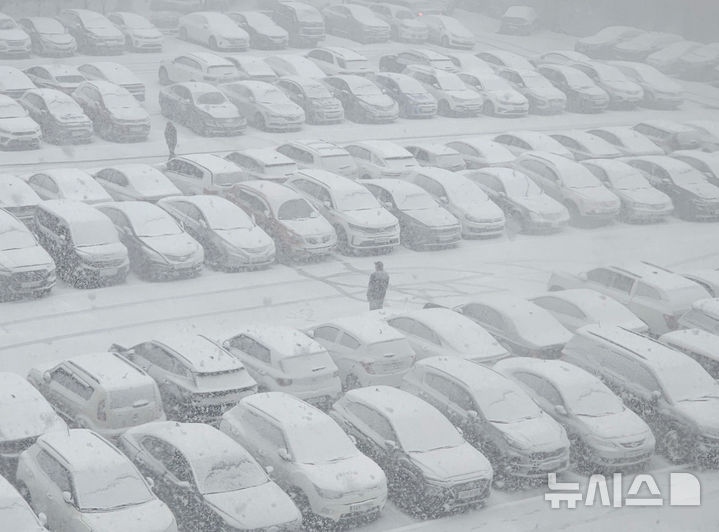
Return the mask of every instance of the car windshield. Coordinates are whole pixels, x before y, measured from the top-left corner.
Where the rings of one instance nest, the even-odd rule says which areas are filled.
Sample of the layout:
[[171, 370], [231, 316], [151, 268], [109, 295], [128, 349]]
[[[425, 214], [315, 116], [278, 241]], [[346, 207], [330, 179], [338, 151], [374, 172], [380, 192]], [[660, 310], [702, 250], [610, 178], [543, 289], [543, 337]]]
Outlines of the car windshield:
[[687, 167], [671, 173], [674, 182], [679, 185], [698, 185], [707, 183], [707, 180], [701, 172], [692, 167]]
[[525, 176], [515, 174], [514, 178], [506, 179], [503, 182], [504, 187], [508, 196], [511, 197], [531, 197], [538, 196], [543, 193], [536, 183], [529, 178]]
[[0, 228], [0, 251], [4, 251], [29, 248], [37, 246], [35, 240], [30, 232], [22, 226], [19, 226], [15, 224], [10, 224]]
[[118, 237], [116, 229], [109, 219], [106, 218], [102, 219], [96, 219], [72, 223], [70, 228], [73, 241], [77, 247], [84, 247], [104, 245], [118, 242]]
[[536, 89], [543, 88], [553, 88], [553, 85], [545, 78], [541, 74], [534, 72], [529, 72], [522, 74], [523, 81], [527, 87], [531, 87]]
[[199, 491], [204, 494], [224, 493], [254, 487], [268, 482], [267, 476], [257, 463], [240, 453], [223, 453], [221, 460], [217, 457], [209, 457], [193, 464], [197, 480]]
[[658, 375], [661, 384], [669, 398], [674, 402], [678, 402], [687, 401], [691, 402], [704, 401], [712, 399], [719, 399], [719, 385], [699, 364], [689, 360], [692, 363], [680, 364], [676, 364], [671, 367], [664, 368]]
[[396, 156], [383, 158], [388, 167], [395, 169], [403, 169], [411, 167], [418, 166], [413, 156], [410, 155], [406, 156]]
[[0, 119], [11, 118], [15, 118], [27, 116], [27, 112], [25, 110], [21, 105], [14, 101], [10, 101], [4, 102], [0, 105]]
[[600, 383], [596, 383], [575, 388], [570, 386], [563, 390], [567, 406], [575, 415], [590, 417], [599, 417], [623, 412], [625, 408], [621, 400], [608, 389]]
[[340, 211], [371, 210], [379, 208], [378, 202], [370, 192], [362, 188], [347, 190], [342, 194], [337, 196], [337, 206]]
[[652, 188], [649, 183], [638, 170], [630, 169], [624, 170], [626, 171], [611, 173], [613, 172], [607, 172], [607, 174], [611, 183], [614, 188], [622, 190], [631, 190]]
[[[455, 428], [439, 411], [432, 407], [423, 408], [420, 416], [397, 416], [393, 424], [401, 447], [408, 452], [427, 452], [440, 449], [458, 447], [464, 443], [463, 439]], [[418, 419], [423, 420], [418, 423]]]
[[342, 429], [331, 419], [322, 414], [310, 417], [312, 422], [297, 424], [288, 435], [289, 443], [295, 461], [307, 464], [318, 464], [334, 462], [348, 459], [359, 455], [360, 453]]
[[312, 22], [319, 23], [325, 21], [321, 15], [318, 11], [313, 8], [309, 7], [311, 6], [297, 5], [296, 3], [295, 8], [297, 17], [299, 21], [306, 22]]
[[595, 86], [591, 79], [584, 72], [574, 69], [568, 68], [563, 70], [561, 70], [569, 86], [575, 88], [587, 88]]
[[368, 80], [355, 80], [350, 86], [352, 93], [358, 96], [374, 96], [383, 94], [379, 88], [375, 84]]
[[490, 388], [477, 390], [474, 396], [482, 413], [488, 421], [495, 423], [512, 423], [520, 421], [538, 418], [542, 415], [542, 411], [532, 399], [525, 393], [513, 387], [507, 388], [495, 389]]
[[138, 237], [150, 237], [169, 236], [182, 234], [182, 230], [176, 222], [168, 215], [163, 213], [155, 216], [146, 218], [135, 224], [135, 230]]
[[312, 218], [316, 218], [317, 214], [307, 201], [302, 198], [296, 198], [284, 202], [279, 208], [277, 212], [277, 218], [280, 220], [295, 220]]
[[350, 10], [353, 18], [358, 21], [369, 24], [375, 24], [376, 18], [373, 12], [364, 6], [352, 5]]
[[208, 92], [199, 95], [196, 101], [198, 105], [220, 105], [224, 104], [228, 101], [223, 94], [219, 92]]
[[3, 18], [1, 19], [0, 20], [0, 30], [7, 30], [12, 29], [17, 27], [17, 24], [11, 19], [7, 18]]
[[109, 93], [104, 95], [104, 100], [108, 108], [114, 109], [121, 108], [134, 108], [139, 107], [137, 100], [128, 92], [119, 93]]
[[415, 79], [408, 76], [403, 76], [399, 77], [394, 77], [392, 78], [401, 92], [407, 94], [425, 94], [426, 92], [420, 83]]
[[473, 204], [478, 205], [488, 201], [488, 196], [476, 185], [470, 181], [455, 183], [453, 186], [446, 186], [445, 189], [450, 200], [454, 203], [462, 205]]
[[268, 88], [263, 88], [257, 91], [256, 99], [259, 103], [266, 104], [285, 103], [288, 101], [285, 95], [278, 89], [274, 87], [266, 87]]
[[47, 35], [57, 35], [66, 33], [64, 26], [58, 21], [54, 19], [48, 18], [41, 18], [33, 20], [33, 24], [35, 28], [39, 33]]
[[464, 160], [461, 155], [457, 154], [448, 154], [444, 155], [440, 155], [436, 156], [436, 162], [437, 166], [444, 167], [450, 167], [461, 166], [464, 164]]
[[244, 12], [242, 14], [249, 25], [254, 26], [263, 27], [267, 27], [274, 26], [274, 24], [270, 18], [265, 15], [261, 13], [253, 12]]
[[12, 499], [0, 500], [0, 514], [4, 523], [3, 527], [8, 530], [19, 531], [25, 531], [40, 530], [37, 519], [24, 500], [18, 497]]
[[466, 91], [467, 89], [466, 85], [462, 81], [460, 77], [455, 74], [447, 72], [437, 71], [435, 75], [441, 88], [441, 89], [449, 91]]
[[578, 165], [569, 171], [563, 173], [562, 178], [565, 185], [570, 188], [593, 188], [601, 185], [595, 176], [587, 169]]
[[398, 339], [383, 341], [369, 344], [365, 347], [367, 352], [381, 356], [390, 353], [397, 355], [406, 355], [413, 356], [414, 352], [409, 342], [406, 338], [398, 338]]
[[89, 29], [96, 29], [115, 28], [104, 16], [97, 14], [91, 13], [83, 17], [82, 22], [85, 27]]
[[305, 82], [303, 85], [304, 92], [306, 93], [307, 97], [319, 99], [324, 98], [328, 98], [332, 97], [331, 93], [325, 85], [319, 82], [316, 82]]
[[323, 155], [321, 156], [323, 167], [330, 171], [340, 171], [355, 167], [353, 158], [349, 154], [343, 153], [331, 155]]
[[594, 69], [602, 80], [602, 81], [611, 83], [612, 82], [624, 82], [628, 80], [625, 75], [617, 68], [613, 66], [599, 63], [593, 65]]
[[124, 462], [108, 466], [102, 465], [78, 472], [73, 477], [78, 506], [81, 511], [104, 511], [122, 508], [145, 503], [155, 498], [132, 465]]
[[248, 229], [254, 225], [250, 217], [242, 209], [227, 201], [213, 201], [209, 206], [209, 208], [203, 209], [204, 216], [210, 228], [217, 230]]
[[422, 192], [411, 192], [407, 194], [395, 193], [394, 198], [398, 208], [402, 210], [420, 210], [433, 209], [437, 208], [437, 204], [429, 194]]
[[54, 99], [56, 100], [46, 101], [48, 107], [54, 115], [62, 117], [82, 114], [82, 109], [74, 100], [68, 99]]

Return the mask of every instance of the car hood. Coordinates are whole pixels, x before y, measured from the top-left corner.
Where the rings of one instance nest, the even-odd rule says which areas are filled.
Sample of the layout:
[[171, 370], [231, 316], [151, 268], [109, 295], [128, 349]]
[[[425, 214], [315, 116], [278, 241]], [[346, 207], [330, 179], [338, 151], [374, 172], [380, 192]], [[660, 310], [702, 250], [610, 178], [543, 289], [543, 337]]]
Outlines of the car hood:
[[327, 463], [315, 464], [298, 464], [299, 468], [303, 471], [312, 483], [324, 489], [346, 493], [362, 491], [369, 491], [380, 485], [384, 485], [385, 475], [376, 463], [362, 453], [350, 458]]
[[588, 87], [583, 87], [574, 89], [583, 94], [594, 97], [600, 97], [598, 96], [606, 97], [606, 92], [602, 89], [596, 86], [590, 86]]
[[269, 112], [273, 114], [278, 114], [283, 116], [290, 115], [299, 115], [303, 113], [302, 108], [295, 104], [291, 102], [285, 103], [259, 104], [263, 107]]
[[142, 29], [136, 29], [129, 31], [132, 35], [139, 38], [158, 39], [163, 37], [163, 34], [159, 30], [152, 28], [146, 28]]
[[456, 218], [446, 210], [440, 207], [431, 209], [407, 210], [403, 212], [426, 226], [435, 227], [442, 227], [459, 225]]
[[65, 422], [56, 414], [52, 411], [48, 412], [39, 412], [34, 408], [27, 409], [25, 405], [21, 403], [12, 408], [8, 404], [3, 410], [3, 425], [0, 431], [0, 439], [7, 441], [21, 440], [26, 438], [35, 437], [53, 431], [64, 431], [68, 428]]
[[53, 261], [45, 249], [38, 245], [27, 248], [6, 250], [0, 251], [0, 265], [13, 269], [21, 268], [29, 266], [45, 266], [49, 267], [53, 266]]
[[185, 256], [194, 253], [198, 248], [198, 243], [187, 234], [180, 234], [178, 235], [172, 235], [149, 237], [139, 237], [143, 244], [162, 255], [179, 256]]
[[89, 118], [85, 114], [80, 112], [74, 113], [66, 113], [61, 115], [57, 114], [52, 115], [55, 119], [62, 123], [85, 123], [90, 124], [91, 122]]
[[120, 30], [112, 26], [108, 26], [106, 27], [96, 28], [92, 28], [88, 29], [88, 32], [99, 37], [108, 38], [124, 39], [124, 36]]
[[611, 81], [606, 83], [605, 85], [610, 88], [617, 91], [637, 93], [642, 90], [640, 86], [634, 82], [630, 81], [618, 80], [620, 81]]
[[615, 189], [617, 194], [631, 201], [639, 203], [655, 205], [663, 204], [667, 204], [671, 202], [670, 198], [664, 193], [652, 187], [646, 187], [648, 188], [628, 189]]
[[0, 119], [0, 130], [9, 132], [24, 131], [38, 131], [40, 126], [29, 117], [16, 117], [14, 118], [8, 118]]
[[383, 108], [392, 106], [394, 104], [394, 100], [390, 97], [383, 94], [378, 95], [362, 96], [356, 96], [359, 101], [371, 106], [375, 106]]
[[522, 95], [516, 91], [503, 89], [494, 90], [486, 91], [488, 95], [504, 102], [519, 104], [527, 103], [527, 99]]
[[592, 433], [598, 437], [606, 439], [619, 439], [635, 437], [642, 435], [648, 435], [650, 431], [646, 424], [639, 416], [626, 407], [621, 413], [614, 414], [596, 417], [582, 416], [577, 416]]
[[509, 423], [491, 423], [495, 428], [509, 438], [522, 444], [525, 448], [534, 452], [540, 452], [544, 450], [555, 450], [559, 447], [568, 445], [568, 441], [564, 430], [561, 425], [548, 415], [544, 414], [538, 417]]
[[467, 442], [455, 447], [440, 449], [424, 452], [412, 452], [408, 453], [413, 462], [418, 465], [425, 475], [433, 479], [444, 480], [463, 478], [471, 479], [492, 477], [492, 468], [488, 460], [478, 451]]
[[273, 482], [269, 481], [259, 486], [229, 492], [204, 495], [205, 501], [218, 512], [231, 527], [247, 530], [266, 529], [270, 527], [300, 520], [300, 513], [288, 495]]
[[18, 40], [25, 41], [28, 39], [28, 35], [22, 29], [18, 28], [12, 28], [14, 29], [0, 30], [0, 39], [5, 40]]
[[416, 29], [425, 30], [429, 27], [424, 23], [420, 21], [416, 20], [408, 19], [400, 20], [400, 26], [404, 28], [411, 29]]
[[280, 222], [290, 230], [302, 236], [309, 236], [329, 234], [333, 232], [331, 225], [322, 217], [313, 218], [308, 218], [297, 220], [281, 220]]
[[590, 203], [609, 202], [617, 202], [618, 200], [617, 196], [603, 186], [598, 186], [594, 187], [588, 187], [578, 188], [568, 187], [572, 192], [582, 199]]
[[110, 109], [111, 115], [116, 119], [132, 121], [149, 121], [149, 114], [140, 106], [129, 106], [127, 107], [118, 107]]
[[455, 206], [461, 210], [466, 214], [482, 219], [483, 218], [501, 218], [504, 216], [502, 210], [495, 203], [490, 200], [485, 201], [481, 203], [476, 203], [469, 200], [459, 200], [455, 199], [451, 202], [454, 202]]
[[683, 401], [678, 403], [676, 407], [681, 413], [688, 417], [698, 425], [701, 430], [712, 433], [715, 437], [719, 437], [719, 423], [717, 419], [716, 413], [719, 408], [719, 400], [715, 399], [710, 399], [705, 401]]
[[476, 93], [476, 92], [469, 89], [464, 90], [457, 90], [445, 91], [449, 96], [458, 100], [468, 101], [481, 99], [481, 96]]
[[683, 185], [676, 185], [680, 188], [692, 194], [701, 199], [714, 200], [719, 199], [719, 188], [707, 182], [705, 183], [699, 183]]
[[127, 257], [127, 249], [120, 241], [116, 242], [89, 246], [77, 247], [78, 252], [88, 256], [93, 260], [101, 261], [105, 260], [109, 260]]
[[215, 232], [221, 239], [235, 248], [248, 249], [255, 249], [272, 245], [272, 240], [258, 225], [251, 228], [244, 228], [225, 230], [215, 230]]
[[165, 504], [155, 499], [146, 503], [112, 511], [100, 512], [86, 512], [82, 514], [82, 520], [93, 530], [108, 532], [125, 532], [130, 529], [134, 532], [154, 532], [168, 530], [175, 521], [172, 514]]
[[667, 78], [667, 79], [658, 81], [654, 80], [648, 86], [658, 92], [674, 94], [675, 93], [681, 94], [683, 91], [683, 87], [677, 83], [672, 80]]
[[549, 196], [544, 194], [528, 197], [519, 197], [513, 198], [513, 201], [530, 212], [543, 215], [547, 215], [563, 213], [564, 209], [562, 205]]
[[381, 208], [373, 209], [349, 211], [344, 211], [343, 214], [349, 223], [356, 225], [377, 228], [389, 226], [397, 223], [397, 219], [392, 214]]
[[65, 45], [70, 44], [74, 42], [74, 38], [69, 34], [43, 34], [41, 36], [42, 40], [55, 44], [60, 45]]
[[198, 105], [197, 108], [202, 111], [214, 118], [234, 118], [239, 117], [239, 113], [237, 109], [234, 105], [228, 103], [227, 105]]
[[557, 99], [565, 99], [564, 93], [558, 89], [554, 87], [543, 86], [539, 87], [527, 87], [528, 92], [536, 97], [548, 99], [548, 98]]

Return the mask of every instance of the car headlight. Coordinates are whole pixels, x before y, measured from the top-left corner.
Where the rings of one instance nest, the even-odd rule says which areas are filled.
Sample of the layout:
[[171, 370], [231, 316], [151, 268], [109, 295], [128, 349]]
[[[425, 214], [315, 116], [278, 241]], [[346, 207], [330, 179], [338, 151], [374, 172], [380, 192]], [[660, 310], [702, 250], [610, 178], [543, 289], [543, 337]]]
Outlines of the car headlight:
[[169, 260], [164, 256], [155, 250], [145, 246], [143, 247], [143, 251], [146, 257], [152, 262], [164, 264], [169, 264]]
[[353, 231], [360, 232], [367, 232], [367, 228], [365, 228], [365, 227], [352, 224], [348, 224], [348, 228]]
[[592, 435], [585, 437], [588, 444], [595, 448], [602, 449], [615, 449], [620, 447], [619, 443], [613, 440], [609, 439], [602, 438]]
[[503, 438], [509, 448], [515, 451], [520, 453], [525, 451], [526, 447], [523, 443], [503, 433]]
[[466, 214], [465, 216], [465, 220], [469, 222], [476, 223], [482, 223], [486, 222], [486, 220], [470, 215], [471, 214]]
[[326, 489], [320, 488], [319, 486], [312, 484], [320, 497], [326, 499], [338, 499], [343, 498], [344, 492], [338, 490]]

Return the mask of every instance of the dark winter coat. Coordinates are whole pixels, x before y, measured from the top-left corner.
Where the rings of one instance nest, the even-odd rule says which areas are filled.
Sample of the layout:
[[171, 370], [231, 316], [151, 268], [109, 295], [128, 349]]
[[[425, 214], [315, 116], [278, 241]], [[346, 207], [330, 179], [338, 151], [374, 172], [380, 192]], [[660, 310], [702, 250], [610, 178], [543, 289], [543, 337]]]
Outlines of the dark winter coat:
[[369, 280], [367, 295], [368, 300], [383, 300], [387, 290], [389, 282], [389, 276], [383, 269], [372, 273]]
[[168, 122], [165, 129], [164, 134], [166, 142], [169, 147], [174, 148], [177, 144], [177, 129], [172, 123]]

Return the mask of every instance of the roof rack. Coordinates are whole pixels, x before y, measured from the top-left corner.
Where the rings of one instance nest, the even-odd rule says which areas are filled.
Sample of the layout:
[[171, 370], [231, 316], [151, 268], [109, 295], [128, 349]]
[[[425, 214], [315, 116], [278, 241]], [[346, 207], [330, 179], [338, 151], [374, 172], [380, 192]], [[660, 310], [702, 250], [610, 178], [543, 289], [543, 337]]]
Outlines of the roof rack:
[[658, 269], [667, 273], [675, 273], [675, 272], [665, 267], [652, 263], [648, 261], [640, 261], [641, 263]]

